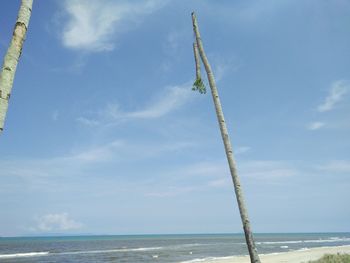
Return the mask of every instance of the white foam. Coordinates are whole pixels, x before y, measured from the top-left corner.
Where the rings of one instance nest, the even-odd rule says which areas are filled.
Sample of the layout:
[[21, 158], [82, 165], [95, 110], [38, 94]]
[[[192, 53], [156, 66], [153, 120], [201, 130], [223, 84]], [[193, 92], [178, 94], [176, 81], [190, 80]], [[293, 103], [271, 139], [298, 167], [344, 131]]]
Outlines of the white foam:
[[146, 251], [159, 250], [164, 248], [162, 247], [143, 247], [139, 248], [124, 248], [118, 249], [100, 250], [94, 250], [80, 251], [68, 252], [58, 253], [61, 254], [67, 255], [82, 254], [98, 254], [107, 253], [126, 252], [133, 252], [142, 251]]
[[256, 242], [256, 244], [260, 244], [258, 245], [265, 244], [290, 244], [309, 243], [325, 243], [344, 242], [350, 242], [350, 238], [346, 238], [332, 237], [328, 239], [322, 239], [308, 240], [304, 240], [286, 241], [272, 241], [260, 242]]
[[147, 247], [145, 248], [138, 248], [124, 249], [123, 252], [132, 251], [143, 251], [158, 250], [163, 249], [163, 247]]
[[295, 244], [302, 243], [305, 241], [299, 240], [297, 241], [271, 241], [261, 242], [257, 242], [255, 243], [259, 245], [266, 244]]
[[0, 254], [0, 258], [9, 258], [26, 257], [32, 257], [41, 256], [45, 256], [49, 254], [49, 252], [30, 252], [26, 253], [22, 253], [8, 254]]
[[295, 251], [307, 251], [311, 249], [309, 248], [306, 247], [302, 248]]
[[173, 249], [184, 248], [191, 247], [204, 246], [211, 245], [213, 244], [197, 243], [191, 243], [187, 244], [182, 244], [169, 246], [165, 247], [169, 249]]
[[202, 258], [198, 258], [191, 260], [179, 262], [182, 263], [189, 263], [206, 262], [215, 262], [217, 260], [231, 259], [237, 257], [235, 256], [230, 256], [226, 257], [210, 257]]

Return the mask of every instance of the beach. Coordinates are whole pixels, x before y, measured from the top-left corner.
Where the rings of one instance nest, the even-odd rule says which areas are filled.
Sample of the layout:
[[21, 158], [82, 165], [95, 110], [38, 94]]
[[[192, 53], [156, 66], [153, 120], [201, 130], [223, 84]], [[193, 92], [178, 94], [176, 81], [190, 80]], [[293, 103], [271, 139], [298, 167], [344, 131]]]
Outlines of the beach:
[[[260, 258], [262, 263], [286, 263], [284, 262], [293, 263], [297, 263], [308, 262], [311, 260], [316, 260], [320, 258], [326, 254], [330, 254], [345, 253], [350, 254], [350, 246], [338, 246], [336, 247], [322, 247], [300, 250], [280, 253], [276, 253], [261, 255]], [[201, 262], [208, 263], [249, 263], [250, 260], [248, 256], [241, 256], [239, 257], [227, 257], [220, 259], [209, 259]]]

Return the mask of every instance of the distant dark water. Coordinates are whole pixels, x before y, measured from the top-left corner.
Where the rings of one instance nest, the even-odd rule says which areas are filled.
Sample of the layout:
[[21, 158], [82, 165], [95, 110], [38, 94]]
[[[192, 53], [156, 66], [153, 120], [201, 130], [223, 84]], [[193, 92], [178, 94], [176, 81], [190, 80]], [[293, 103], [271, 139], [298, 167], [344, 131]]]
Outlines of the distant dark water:
[[[213, 234], [211, 235], [156, 235], [134, 236], [92, 236], [70, 237], [36, 237], [14, 238], [0, 238], [0, 262], [50, 263], [61, 262], [87, 263], [92, 262], [128, 262], [132, 263], [155, 262], [182, 262], [187, 261], [198, 262], [202, 259], [207, 258], [213, 258], [240, 255], [246, 255], [247, 251], [243, 235], [239, 234]], [[317, 233], [313, 234], [255, 234], [258, 249], [261, 254], [280, 252], [326, 246], [331, 246], [350, 245], [350, 233]]]

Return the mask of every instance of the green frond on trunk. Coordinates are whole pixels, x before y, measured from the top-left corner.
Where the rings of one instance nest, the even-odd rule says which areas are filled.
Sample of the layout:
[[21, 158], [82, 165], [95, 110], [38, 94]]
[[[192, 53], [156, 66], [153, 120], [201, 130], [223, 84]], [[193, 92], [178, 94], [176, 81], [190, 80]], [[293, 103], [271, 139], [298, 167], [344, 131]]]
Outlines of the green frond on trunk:
[[205, 94], [206, 92], [206, 88], [201, 78], [197, 78], [193, 84], [192, 90], [194, 91], [198, 90], [200, 92], [198, 93]]

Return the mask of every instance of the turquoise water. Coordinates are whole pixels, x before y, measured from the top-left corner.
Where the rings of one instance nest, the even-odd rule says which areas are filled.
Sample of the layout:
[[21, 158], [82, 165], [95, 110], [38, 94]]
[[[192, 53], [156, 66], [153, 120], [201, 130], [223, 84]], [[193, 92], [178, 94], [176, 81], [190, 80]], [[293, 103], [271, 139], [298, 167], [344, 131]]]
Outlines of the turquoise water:
[[[34, 237], [0, 238], [0, 262], [16, 262], [37, 263], [72, 262], [77, 263], [100, 262], [130, 262], [134, 263], [143, 262], [198, 262], [203, 259], [208, 258], [214, 258], [238, 255], [246, 255], [247, 251], [243, 234], [204, 234], [202, 235], [154, 235], [132, 236], [89, 236], [67, 237]], [[310, 234], [256, 234], [255, 237], [259, 253], [263, 254], [305, 249], [316, 247], [331, 246], [350, 245], [350, 233], [314, 233]]]

